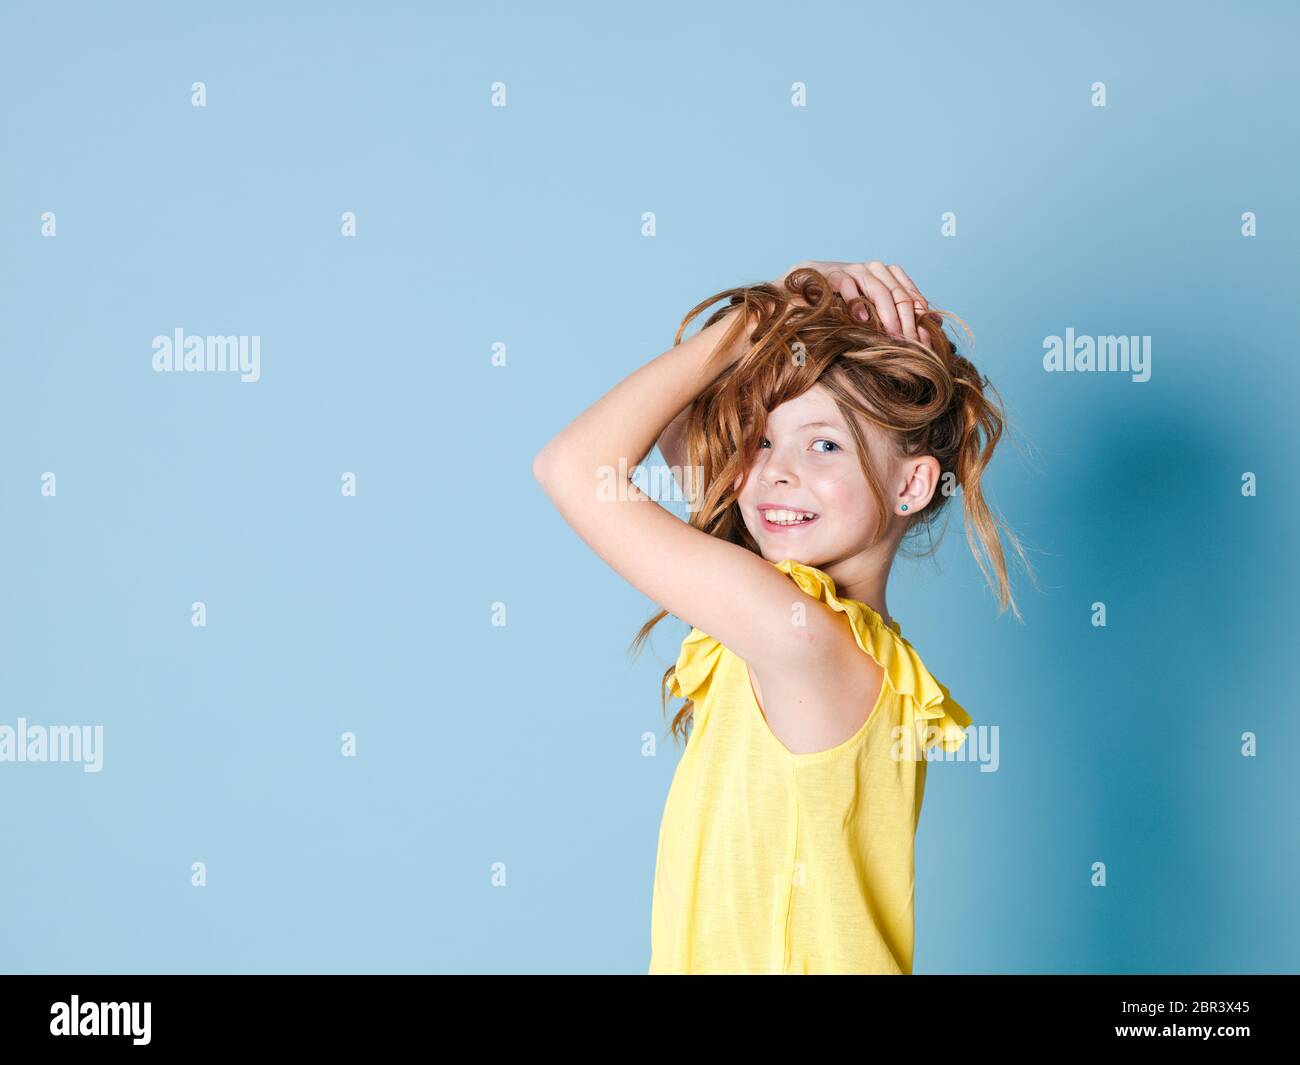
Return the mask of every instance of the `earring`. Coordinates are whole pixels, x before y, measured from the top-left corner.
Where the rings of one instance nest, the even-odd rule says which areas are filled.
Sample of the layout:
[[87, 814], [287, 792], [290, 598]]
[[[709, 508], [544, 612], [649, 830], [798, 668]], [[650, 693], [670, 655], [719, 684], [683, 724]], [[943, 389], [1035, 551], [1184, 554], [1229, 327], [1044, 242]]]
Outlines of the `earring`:
[[904, 512], [908, 510], [908, 505], [906, 504], [902, 504], [901, 508]]

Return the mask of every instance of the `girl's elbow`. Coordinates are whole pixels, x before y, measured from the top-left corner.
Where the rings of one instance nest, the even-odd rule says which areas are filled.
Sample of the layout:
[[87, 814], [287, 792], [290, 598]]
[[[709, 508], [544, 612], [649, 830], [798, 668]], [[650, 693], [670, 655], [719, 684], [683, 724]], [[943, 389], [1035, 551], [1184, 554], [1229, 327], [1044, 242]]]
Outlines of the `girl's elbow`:
[[534, 457], [532, 464], [533, 477], [540, 483], [544, 485], [553, 480], [563, 464], [558, 452], [554, 440], [542, 448]]

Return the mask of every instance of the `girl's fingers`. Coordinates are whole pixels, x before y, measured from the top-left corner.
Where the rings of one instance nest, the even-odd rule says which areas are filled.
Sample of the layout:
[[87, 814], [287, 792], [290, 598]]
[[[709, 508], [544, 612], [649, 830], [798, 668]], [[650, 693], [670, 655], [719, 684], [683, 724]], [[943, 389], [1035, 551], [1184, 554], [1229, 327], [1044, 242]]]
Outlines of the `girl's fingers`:
[[914, 296], [918, 304], [917, 314], [920, 315], [928, 312], [929, 308], [928, 302], [907, 273], [897, 264], [893, 264], [888, 268], [904, 285]]
[[[885, 332], [930, 345], [931, 335], [923, 326], [918, 330], [916, 318], [930, 312], [928, 302], [902, 267], [872, 260], [866, 263], [823, 264], [809, 261], [798, 265], [815, 267], [822, 271], [831, 287], [849, 304], [862, 297], [875, 306]], [[865, 322], [871, 317], [866, 306], [860, 306], [855, 313], [858, 320]]]
[[[865, 294], [860, 289], [858, 280], [846, 271], [836, 271], [832, 282], [836, 285], [837, 290], [844, 300], [847, 306]], [[869, 315], [865, 307], [859, 307], [855, 313], [859, 320], [865, 322], [869, 320]]]
[[[896, 264], [886, 265], [877, 261], [867, 264], [885, 285], [891, 286], [891, 293], [900, 310], [900, 316], [904, 323], [904, 335], [918, 340], [918, 333], [908, 329], [908, 319], [914, 327], [915, 320], [929, 312], [928, 302], [900, 265]], [[919, 327], [919, 341], [929, 347], [931, 337], [924, 327]]]
[[911, 295], [885, 267], [883, 263], [873, 262], [856, 266], [855, 272], [871, 290], [871, 297], [876, 305], [888, 332], [913, 340], [917, 339], [914, 305]]
[[914, 299], [911, 293], [902, 287], [902, 285], [890, 290], [890, 299], [894, 303], [901, 322], [903, 334], [906, 338], [914, 340], [918, 339], [918, 333], [915, 319], [917, 314]]
[[[846, 270], [840, 276], [839, 290], [845, 301], [847, 306], [851, 301], [865, 299], [870, 302], [870, 296], [864, 284], [853, 274]], [[867, 323], [870, 319], [869, 308], [864, 304], [860, 304], [853, 313], [860, 322]]]

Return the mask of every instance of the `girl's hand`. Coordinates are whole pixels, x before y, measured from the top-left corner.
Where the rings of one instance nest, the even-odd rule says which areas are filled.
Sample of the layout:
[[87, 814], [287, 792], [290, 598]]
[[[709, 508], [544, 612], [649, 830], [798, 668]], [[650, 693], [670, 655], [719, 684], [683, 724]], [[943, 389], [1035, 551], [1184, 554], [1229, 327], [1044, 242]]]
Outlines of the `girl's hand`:
[[[916, 317], [929, 311], [928, 302], [902, 267], [896, 264], [888, 266], [878, 260], [862, 263], [829, 261], [804, 261], [793, 267], [777, 281], [778, 288], [792, 272], [801, 268], [811, 268], [821, 272], [847, 303], [860, 297], [870, 299], [887, 331], [929, 345], [932, 339], [925, 327], [916, 325]], [[856, 315], [865, 322], [868, 317], [866, 308], [859, 308]]]

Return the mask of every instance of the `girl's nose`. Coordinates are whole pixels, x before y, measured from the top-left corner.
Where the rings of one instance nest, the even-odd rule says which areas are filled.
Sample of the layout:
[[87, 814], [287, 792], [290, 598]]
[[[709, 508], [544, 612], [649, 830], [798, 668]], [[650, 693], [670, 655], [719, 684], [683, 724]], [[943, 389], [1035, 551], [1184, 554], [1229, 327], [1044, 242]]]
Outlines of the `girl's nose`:
[[773, 458], [765, 465], [760, 475], [760, 483], [765, 487], [771, 487], [778, 484], [789, 486], [794, 479], [792, 472], [784, 465]]

